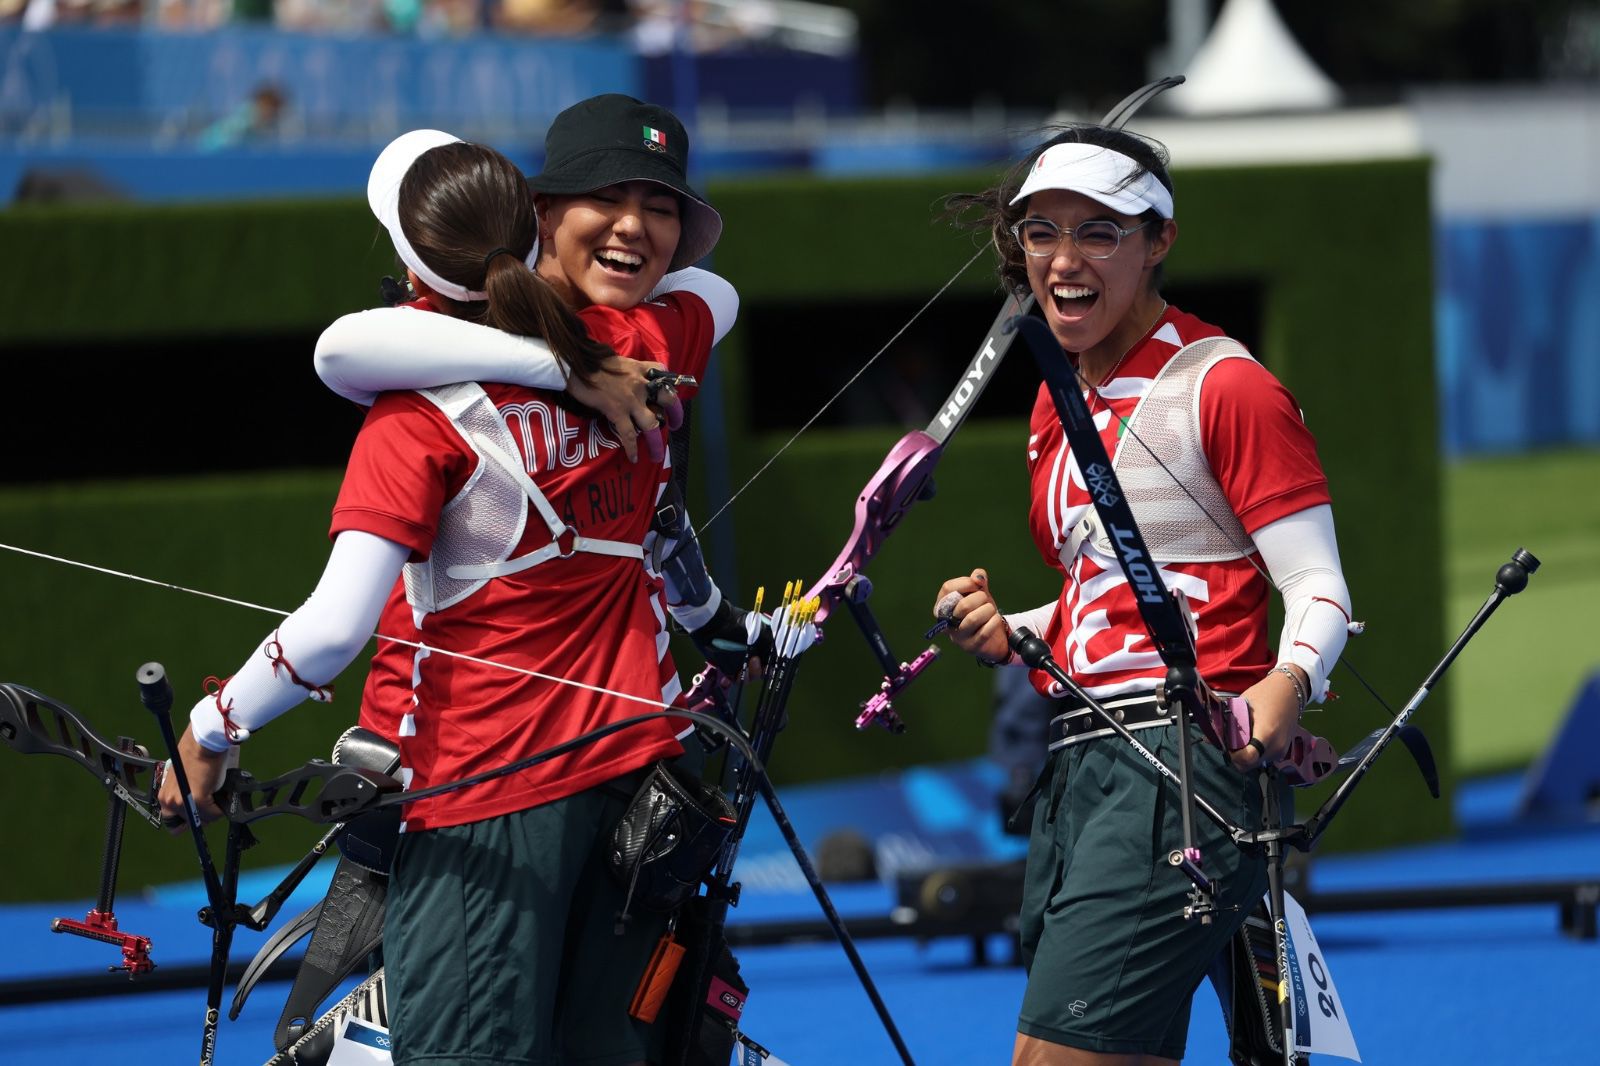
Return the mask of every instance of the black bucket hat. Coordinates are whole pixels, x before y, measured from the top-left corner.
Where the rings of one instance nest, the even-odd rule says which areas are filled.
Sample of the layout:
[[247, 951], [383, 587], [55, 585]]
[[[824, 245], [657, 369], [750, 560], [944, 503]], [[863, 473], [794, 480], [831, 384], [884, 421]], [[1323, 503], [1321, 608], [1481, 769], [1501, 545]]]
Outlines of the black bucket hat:
[[722, 216], [685, 180], [689, 140], [681, 122], [669, 110], [620, 94], [604, 94], [584, 100], [559, 113], [546, 134], [544, 168], [527, 182], [535, 192], [559, 195], [583, 194], [620, 182], [645, 179], [675, 190], [683, 199], [680, 242], [668, 269], [675, 270], [693, 264], [710, 253], [721, 234]]

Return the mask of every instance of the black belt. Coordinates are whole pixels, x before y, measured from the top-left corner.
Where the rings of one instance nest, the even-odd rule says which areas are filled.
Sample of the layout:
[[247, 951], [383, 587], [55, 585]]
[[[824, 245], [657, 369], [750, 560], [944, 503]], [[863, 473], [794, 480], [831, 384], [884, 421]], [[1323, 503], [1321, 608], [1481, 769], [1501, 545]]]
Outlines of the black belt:
[[[1087, 707], [1075, 707], [1055, 717], [1050, 723], [1048, 735], [1048, 750], [1053, 751], [1087, 740], [1115, 733], [1099, 713]], [[1101, 704], [1122, 725], [1131, 731], [1168, 725], [1171, 720], [1167, 710], [1158, 705], [1153, 695], [1145, 693], [1102, 700]]]

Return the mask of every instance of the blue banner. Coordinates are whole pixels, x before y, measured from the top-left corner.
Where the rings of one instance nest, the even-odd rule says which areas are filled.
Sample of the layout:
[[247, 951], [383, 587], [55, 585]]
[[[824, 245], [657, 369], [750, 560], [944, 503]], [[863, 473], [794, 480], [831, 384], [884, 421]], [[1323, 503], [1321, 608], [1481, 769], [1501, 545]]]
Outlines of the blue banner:
[[1600, 443], [1600, 270], [1600, 220], [1600, 216], [1565, 220], [1493, 221], [1441, 220], [1436, 226], [1438, 367], [1443, 443], [1448, 453], [1513, 451], [1545, 446]]

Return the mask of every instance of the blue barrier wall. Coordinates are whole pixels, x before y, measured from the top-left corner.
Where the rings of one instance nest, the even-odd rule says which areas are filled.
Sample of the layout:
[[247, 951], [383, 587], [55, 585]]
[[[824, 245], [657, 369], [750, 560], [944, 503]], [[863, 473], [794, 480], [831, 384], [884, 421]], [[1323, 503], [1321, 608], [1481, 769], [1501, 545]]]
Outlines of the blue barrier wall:
[[[25, 177], [69, 182], [75, 174], [95, 182], [109, 194], [136, 201], [166, 203], [317, 197], [349, 198], [363, 195], [372, 162], [385, 141], [357, 147], [301, 147], [291, 151], [273, 147], [239, 147], [209, 152], [185, 145], [167, 149], [133, 148], [126, 145], [79, 141], [63, 147], [43, 146], [11, 151], [0, 150], [0, 200], [18, 195]], [[518, 145], [499, 145], [516, 164], [532, 170], [535, 156]]]
[[1436, 300], [1438, 335], [1438, 367], [1443, 445], [1450, 454], [1517, 450], [1553, 445], [1600, 444], [1600, 216], [1559, 221], [1473, 221], [1444, 219], [1436, 224]]
[[279, 84], [289, 96], [289, 110], [310, 135], [366, 129], [378, 136], [434, 124], [451, 129], [524, 124], [541, 130], [560, 109], [599, 92], [640, 92], [638, 61], [625, 40], [609, 37], [563, 40], [484, 36], [446, 40], [422, 40], [402, 37], [305, 35], [244, 27], [194, 34], [63, 28], [39, 34], [0, 29], [0, 129], [15, 135], [31, 125], [54, 133], [65, 122], [71, 132], [126, 131], [147, 140], [151, 131], [184, 127], [196, 117], [225, 115], [263, 82]]

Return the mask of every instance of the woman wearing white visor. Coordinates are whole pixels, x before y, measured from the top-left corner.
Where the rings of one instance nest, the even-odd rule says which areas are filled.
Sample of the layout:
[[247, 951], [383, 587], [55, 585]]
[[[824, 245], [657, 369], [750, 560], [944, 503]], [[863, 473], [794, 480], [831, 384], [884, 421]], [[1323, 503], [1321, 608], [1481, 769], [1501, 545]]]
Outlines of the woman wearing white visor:
[[[645, 538], [668, 471], [659, 457], [631, 463], [592, 412], [571, 410], [558, 393], [515, 385], [468, 382], [378, 396], [354, 445], [332, 519], [333, 550], [315, 592], [225, 681], [197, 703], [178, 747], [203, 814], [217, 816], [211, 801], [231, 749], [300, 701], [328, 696], [325, 686], [362, 651], [404, 567], [407, 606], [429, 650], [407, 650], [407, 699], [389, 735], [398, 735], [402, 779], [413, 792], [493, 769], [668, 701], [657, 639], [656, 585], [641, 566]], [[672, 723], [660, 719], [600, 739], [518, 773], [409, 803], [392, 874], [385, 946], [396, 1063], [633, 1063], [647, 1060], [652, 1031], [629, 1015], [628, 1005], [667, 919], [640, 912], [616, 932], [626, 892], [609, 870], [606, 845], [643, 768], [681, 753]], [[539, 262], [538, 220], [522, 174], [500, 153], [431, 130], [401, 136], [380, 155], [369, 181], [369, 201], [408, 269], [419, 305], [402, 313], [423, 330], [435, 319], [469, 315], [511, 335], [543, 337], [573, 380], [594, 379], [611, 354], [648, 354], [649, 331], [580, 316], [531, 266]], [[707, 322], [686, 331], [702, 363], [711, 345]], [[182, 807], [169, 778], [160, 800], [169, 816]]]
[[[1239, 346], [1198, 344], [1223, 332], [1167, 304], [1159, 290], [1161, 266], [1178, 239], [1172, 183], [1161, 146], [1123, 130], [1087, 125], [1066, 128], [1037, 148], [993, 189], [952, 198], [952, 206], [994, 241], [1007, 287], [1032, 293], [1076, 374], [1108, 452], [1125, 482], [1163, 487], [1165, 512], [1128, 488], [1130, 502], [1167, 586], [1184, 591], [1196, 616], [1200, 673], [1216, 690], [1245, 695], [1254, 710], [1254, 739], [1236, 752], [1195, 744], [1194, 787], [1241, 825], [1261, 824], [1260, 765], [1283, 754], [1300, 710], [1326, 693], [1326, 676], [1345, 643], [1350, 605], [1339, 562], [1326, 479], [1297, 405], [1280, 383]], [[1207, 818], [1194, 819], [1207, 873], [1222, 885], [1218, 917], [1208, 925], [1182, 917], [1190, 885], [1165, 859], [1181, 832], [1176, 795], [1127, 744], [1072, 701], [1061, 701], [1032, 830], [1020, 932], [1028, 975], [1013, 1062], [1030, 1066], [1172, 1063], [1183, 1057], [1193, 993], [1213, 959], [1267, 887], [1264, 860], [1238, 850]], [[1147, 748], [1176, 766], [1175, 731], [1152, 697], [1164, 673], [1092, 504], [1047, 390], [1040, 387], [1025, 453], [1032, 491], [1028, 523], [1038, 550], [1064, 579], [1058, 596], [1034, 609], [1003, 614], [983, 568], [943, 584], [934, 602], [959, 594], [950, 633], [956, 644], [989, 665], [1017, 665], [1006, 640], [1022, 624], [1039, 634], [1079, 685], [1114, 709]], [[1260, 564], [1282, 592], [1286, 622], [1274, 651], [1267, 636], [1268, 583]], [[1041, 672], [1032, 677], [1040, 692], [1060, 698], [1060, 688]]]

